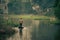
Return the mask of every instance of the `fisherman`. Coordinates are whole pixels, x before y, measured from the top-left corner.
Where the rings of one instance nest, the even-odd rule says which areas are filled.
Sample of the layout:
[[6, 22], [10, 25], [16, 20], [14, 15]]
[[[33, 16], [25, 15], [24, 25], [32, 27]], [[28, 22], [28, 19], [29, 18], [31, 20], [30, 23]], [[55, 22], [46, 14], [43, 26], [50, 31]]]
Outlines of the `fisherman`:
[[19, 29], [24, 28], [22, 26], [23, 22], [22, 18], [20, 18], [19, 23]]

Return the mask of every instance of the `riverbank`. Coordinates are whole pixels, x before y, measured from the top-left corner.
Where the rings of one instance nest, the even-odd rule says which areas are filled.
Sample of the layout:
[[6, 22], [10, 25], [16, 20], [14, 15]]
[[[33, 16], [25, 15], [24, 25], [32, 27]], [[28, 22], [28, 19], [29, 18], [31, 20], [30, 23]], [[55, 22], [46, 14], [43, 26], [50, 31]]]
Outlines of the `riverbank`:
[[13, 27], [4, 27], [6, 28], [1, 28], [0, 31], [0, 40], [6, 40], [6, 38], [8, 38], [16, 33], [17, 32], [13, 29], [11, 28]]

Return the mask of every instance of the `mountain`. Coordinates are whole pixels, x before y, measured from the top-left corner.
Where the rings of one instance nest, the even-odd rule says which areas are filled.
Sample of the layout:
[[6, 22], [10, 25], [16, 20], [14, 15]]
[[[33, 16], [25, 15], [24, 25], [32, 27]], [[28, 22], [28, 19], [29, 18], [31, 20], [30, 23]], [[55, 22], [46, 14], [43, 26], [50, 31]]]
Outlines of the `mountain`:
[[45, 8], [49, 8], [54, 6], [55, 2], [55, 0], [32, 0], [35, 2], [33, 3], [38, 3], [41, 7]]
[[8, 10], [10, 14], [13, 13], [17, 14], [26, 13], [32, 13], [32, 9], [31, 4], [28, 0], [28, 2], [23, 2], [19, 0], [10, 0], [10, 2], [8, 4]]
[[[33, 12], [31, 3], [29, 2], [23, 2], [20, 0], [9, 0], [8, 6], [9, 12], [10, 13], [14, 13], [18, 14], [23, 13], [32, 13]], [[55, 3], [55, 0], [32, 0], [33, 3], [36, 3], [40, 5], [40, 7], [44, 9], [53, 7]], [[24, 1], [25, 1], [26, 0], [24, 0]]]

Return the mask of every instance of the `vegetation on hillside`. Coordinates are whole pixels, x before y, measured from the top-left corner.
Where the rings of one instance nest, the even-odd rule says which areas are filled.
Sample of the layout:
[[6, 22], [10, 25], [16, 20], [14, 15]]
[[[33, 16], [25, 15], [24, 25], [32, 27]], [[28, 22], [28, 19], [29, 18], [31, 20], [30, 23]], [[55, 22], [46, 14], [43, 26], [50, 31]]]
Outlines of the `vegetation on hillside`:
[[[13, 35], [15, 32], [16, 31], [13, 29], [11, 29], [13, 28], [7, 25], [7, 21], [5, 19], [4, 21], [4, 16], [2, 15], [0, 15], [0, 40], [3, 40], [6, 38]], [[3, 39], [3, 38], [4, 38], [4, 39]]]
[[60, 21], [60, 0], [56, 0], [56, 2], [54, 6], [55, 8], [55, 15]]

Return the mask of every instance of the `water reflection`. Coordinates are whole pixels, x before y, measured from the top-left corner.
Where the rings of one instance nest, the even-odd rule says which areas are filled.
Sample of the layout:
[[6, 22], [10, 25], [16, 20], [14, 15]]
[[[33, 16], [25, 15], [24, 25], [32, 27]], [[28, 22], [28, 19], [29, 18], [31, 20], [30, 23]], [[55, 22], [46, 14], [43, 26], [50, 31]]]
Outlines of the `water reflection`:
[[[59, 28], [60, 26], [59, 25], [52, 24], [50, 23], [50, 20], [30, 20], [30, 19], [29, 20], [24, 20], [24, 23], [23, 26], [24, 26], [24, 29], [22, 30], [22, 34], [19, 34], [19, 29], [17, 27], [16, 30], [18, 31], [15, 35], [12, 36], [11, 38], [8, 39], [8, 40], [55, 40], [59, 38], [56, 38], [59, 35], [59, 31], [58, 31], [60, 28]], [[23, 35], [22, 35], [23, 34]]]
[[[39, 20], [39, 24], [38, 28], [36, 25], [38, 23], [34, 23], [33, 25], [34, 27], [32, 31], [33, 31], [32, 34], [32, 40], [54, 40], [55, 39], [55, 35], [58, 29], [58, 26], [57, 26], [53, 24], [51, 24], [49, 20]], [[34, 21], [38, 21], [38, 20], [34, 20]]]

